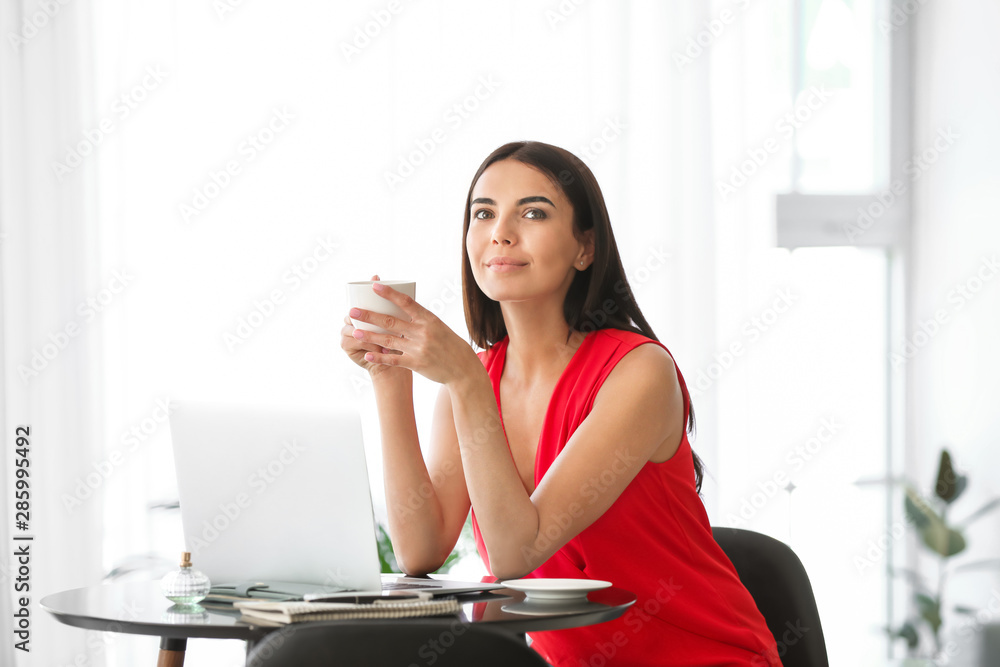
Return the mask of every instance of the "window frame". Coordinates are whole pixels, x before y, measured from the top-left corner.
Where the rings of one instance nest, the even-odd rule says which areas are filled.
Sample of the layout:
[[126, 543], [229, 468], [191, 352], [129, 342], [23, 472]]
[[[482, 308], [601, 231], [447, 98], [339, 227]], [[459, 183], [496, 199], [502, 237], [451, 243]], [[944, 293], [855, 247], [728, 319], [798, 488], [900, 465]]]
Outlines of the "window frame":
[[[898, 479], [911, 472], [915, 464], [905, 449], [906, 434], [913, 426], [913, 416], [909, 408], [909, 375], [906, 365], [893, 369], [890, 359], [893, 342], [905, 338], [906, 320], [912, 307], [911, 247], [913, 199], [911, 186], [894, 193], [892, 201], [868, 228], [859, 227], [860, 214], [895, 184], [908, 183], [902, 167], [913, 153], [913, 20], [898, 25], [888, 21], [889, 16], [909, 16], [900, 0], [875, 0], [873, 6], [885, 43], [874, 63], [876, 89], [886, 92], [884, 112], [875, 116], [876, 136], [887, 138], [887, 144], [876, 150], [875, 175], [882, 189], [864, 194], [809, 194], [796, 191], [801, 173], [801, 164], [797, 149], [792, 154], [792, 192], [775, 195], [776, 246], [785, 248], [847, 246], [884, 249], [887, 260], [886, 281], [882, 284], [886, 292], [886, 330], [885, 351], [886, 395], [885, 469], [888, 479]], [[894, 628], [907, 611], [905, 587], [895, 585], [893, 573], [897, 560], [905, 561], [908, 567], [915, 566], [915, 556], [903, 544], [898, 549], [891, 539], [886, 546], [885, 568], [887, 625]], [[805, 0], [794, 0], [792, 7], [794, 31], [793, 46], [792, 99], [796, 99], [803, 87], [802, 64], [805, 50], [802, 20]], [[884, 511], [887, 528], [903, 520], [895, 495], [887, 484], [884, 494]], [[887, 658], [894, 656], [894, 642], [887, 640]], [[851, 234], [852, 229], [863, 229], [863, 233]]]

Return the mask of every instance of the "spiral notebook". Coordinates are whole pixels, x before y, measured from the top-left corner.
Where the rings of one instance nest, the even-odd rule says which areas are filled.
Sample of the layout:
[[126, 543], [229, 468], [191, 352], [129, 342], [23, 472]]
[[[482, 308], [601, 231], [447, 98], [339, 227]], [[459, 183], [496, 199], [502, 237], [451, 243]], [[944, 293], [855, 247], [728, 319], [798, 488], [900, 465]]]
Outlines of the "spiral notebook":
[[460, 612], [461, 606], [455, 598], [431, 598], [429, 594], [424, 598], [417, 600], [395, 601], [378, 600], [371, 603], [289, 602], [237, 602], [234, 606], [241, 611], [244, 620], [282, 625], [290, 623], [325, 620], [405, 618], [454, 614]]

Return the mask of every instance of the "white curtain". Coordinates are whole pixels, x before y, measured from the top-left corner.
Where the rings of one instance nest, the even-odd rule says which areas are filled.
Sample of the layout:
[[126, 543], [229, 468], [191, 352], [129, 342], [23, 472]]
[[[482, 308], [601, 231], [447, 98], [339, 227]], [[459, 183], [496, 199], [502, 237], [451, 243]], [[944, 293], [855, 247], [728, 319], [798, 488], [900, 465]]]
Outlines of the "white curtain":
[[[627, 271], [645, 314], [690, 380], [716, 350], [715, 311], [718, 267], [712, 132], [713, 73], [742, 57], [739, 49], [678, 66], [676, 55], [721, 8], [702, 2], [474, 3], [444, 0], [415, 3], [334, 3], [145, 2], [95, 0], [62, 4], [23, 45], [3, 48], [1, 193], [2, 268], [5, 470], [14, 424], [30, 423], [33, 435], [34, 621], [38, 643], [12, 663], [8, 636], [0, 662], [21, 665], [70, 664], [83, 651], [92, 664], [136, 664], [151, 657], [149, 642], [113, 637], [84, 648], [84, 632], [58, 625], [36, 607], [39, 594], [98, 583], [102, 573], [134, 554], [173, 558], [182, 540], [176, 514], [148, 510], [150, 504], [176, 497], [168, 434], [156, 407], [170, 396], [307, 405], [355, 404], [363, 413], [376, 505], [381, 504], [377, 432], [369, 386], [338, 350], [337, 335], [345, 309], [342, 283], [375, 273], [418, 280], [418, 299], [465, 336], [459, 285], [461, 205], [478, 162], [502, 142], [530, 137], [564, 146], [585, 158], [603, 187]], [[697, 452], [717, 471], [715, 392], [699, 397]], [[71, 321], [80, 329], [35, 378], [22, 382], [17, 369], [52, 343]], [[40, 10], [34, 1], [3, 4], [2, 35], [17, 31]], [[427, 438], [434, 387], [418, 379], [415, 399], [421, 433]], [[275, 289], [286, 297], [258, 327], [239, 328]], [[197, 647], [186, 664], [238, 664], [239, 650], [207, 659], [209, 647]], [[337, 246], [331, 262], [309, 263], [323, 243]], [[713, 512], [716, 490], [710, 476], [705, 500]], [[106, 300], [90, 318], [86, 299]]]
[[[71, 492], [75, 477], [101, 459], [103, 448], [103, 321], [89, 314], [87, 299], [98, 298], [108, 277], [101, 264], [94, 185], [98, 177], [93, 162], [82, 164], [70, 178], [60, 178], [51, 165], [63, 159], [67, 149], [83, 139], [93, 120], [91, 7], [88, 3], [18, 1], [0, 6], [0, 31], [4, 42], [0, 57], [0, 233], [3, 283], [0, 304], [3, 316], [2, 359], [4, 378], [0, 418], [4, 441], [2, 493], [4, 512], [2, 571], [11, 574], [12, 534], [30, 537], [30, 654], [13, 648], [9, 620], [0, 645], [0, 663], [23, 665], [71, 664], [82, 655], [99, 665], [101, 657], [86, 647], [84, 633], [65, 629], [39, 607], [40, 599], [50, 593], [96, 583], [101, 577], [101, 503], [85, 503], [71, 511], [60, 502], [60, 495]], [[12, 511], [15, 427], [30, 426], [30, 520], [26, 531], [14, 527]], [[8, 620], [13, 587], [8, 579], [0, 590], [0, 606]]]

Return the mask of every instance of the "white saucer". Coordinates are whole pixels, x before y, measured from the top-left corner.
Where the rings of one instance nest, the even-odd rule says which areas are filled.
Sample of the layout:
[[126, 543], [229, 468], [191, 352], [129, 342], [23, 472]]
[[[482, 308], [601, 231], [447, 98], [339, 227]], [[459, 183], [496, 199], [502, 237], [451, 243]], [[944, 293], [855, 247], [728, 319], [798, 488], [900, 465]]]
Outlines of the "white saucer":
[[529, 579], [508, 580], [500, 583], [507, 588], [525, 593], [528, 600], [535, 601], [564, 601], [582, 598], [589, 592], [611, 587], [612, 583], [607, 581], [584, 579], [543, 578], [527, 578]]
[[584, 597], [579, 597], [569, 600], [564, 599], [556, 600], [537, 600], [527, 599], [523, 601], [506, 604], [501, 607], [502, 611], [517, 614], [537, 616], [557, 616], [586, 613], [601, 607], [591, 602]]

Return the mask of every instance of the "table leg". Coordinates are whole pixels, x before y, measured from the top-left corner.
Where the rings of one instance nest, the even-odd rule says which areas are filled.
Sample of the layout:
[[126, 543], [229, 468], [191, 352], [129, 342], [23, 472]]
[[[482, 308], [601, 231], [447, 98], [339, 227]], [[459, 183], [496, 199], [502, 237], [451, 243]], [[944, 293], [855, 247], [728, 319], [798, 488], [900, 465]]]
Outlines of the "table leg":
[[183, 667], [186, 648], [186, 639], [182, 638], [178, 638], [162, 637], [160, 643], [160, 649], [158, 657], [157, 667]]

